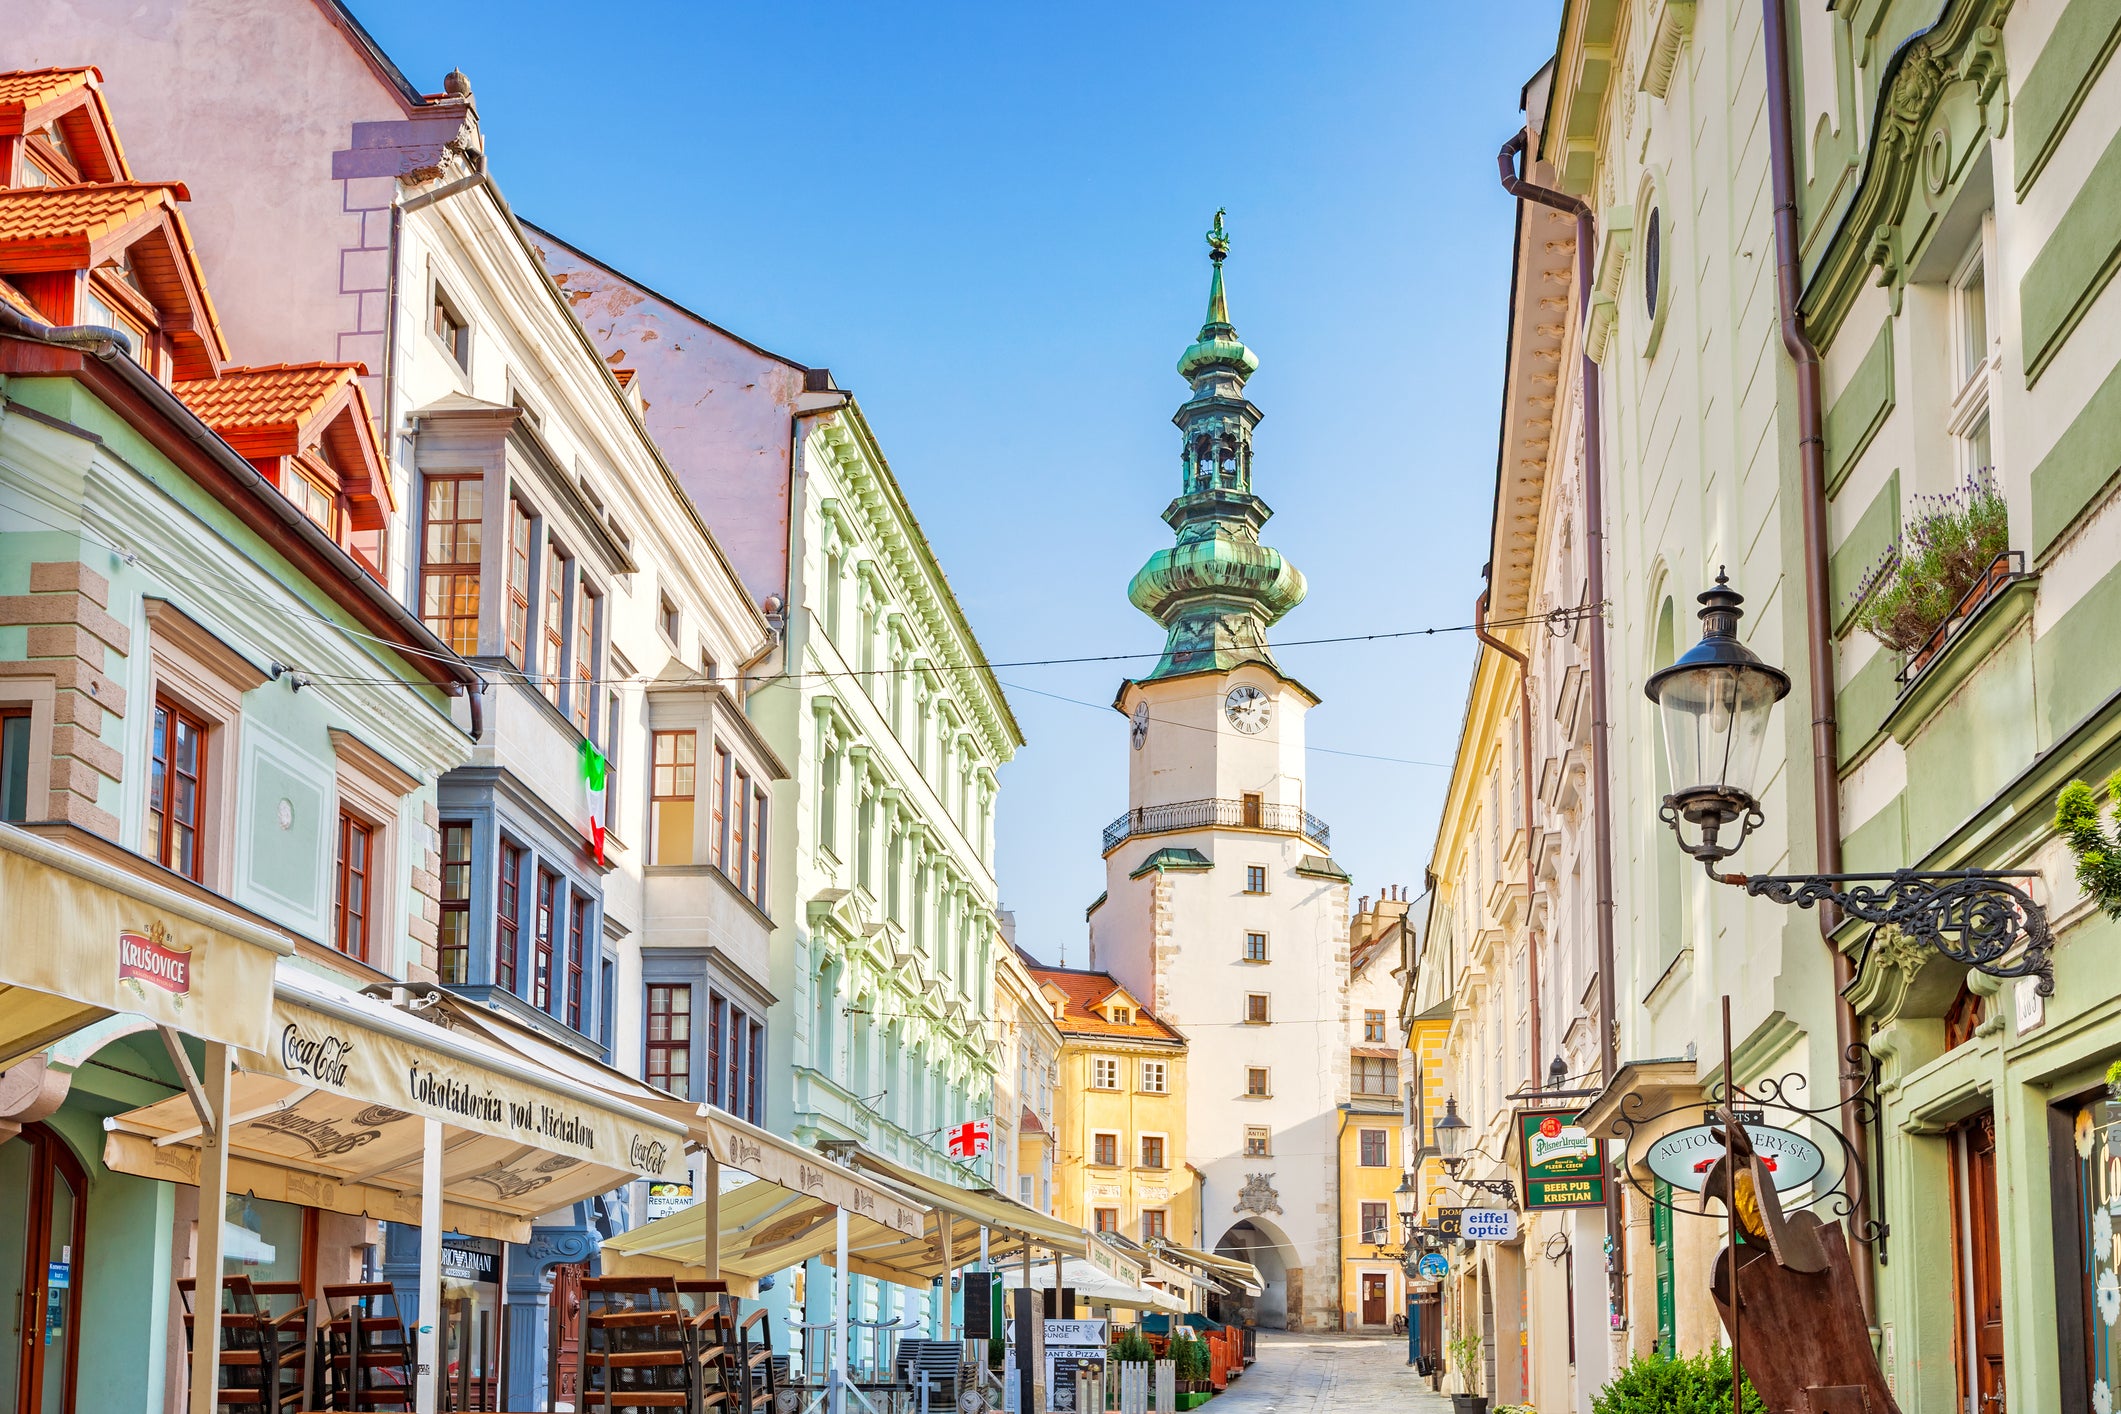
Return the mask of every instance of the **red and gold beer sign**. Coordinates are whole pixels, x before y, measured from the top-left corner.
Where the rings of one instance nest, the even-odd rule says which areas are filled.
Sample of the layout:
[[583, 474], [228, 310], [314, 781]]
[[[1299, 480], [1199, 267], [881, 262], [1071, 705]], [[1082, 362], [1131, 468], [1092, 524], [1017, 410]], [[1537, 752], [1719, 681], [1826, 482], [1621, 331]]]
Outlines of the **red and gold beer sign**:
[[118, 975], [120, 981], [153, 986], [176, 996], [187, 996], [191, 988], [192, 970], [191, 947], [170, 942], [166, 925], [157, 920], [144, 932], [128, 930], [120, 932], [118, 942]]

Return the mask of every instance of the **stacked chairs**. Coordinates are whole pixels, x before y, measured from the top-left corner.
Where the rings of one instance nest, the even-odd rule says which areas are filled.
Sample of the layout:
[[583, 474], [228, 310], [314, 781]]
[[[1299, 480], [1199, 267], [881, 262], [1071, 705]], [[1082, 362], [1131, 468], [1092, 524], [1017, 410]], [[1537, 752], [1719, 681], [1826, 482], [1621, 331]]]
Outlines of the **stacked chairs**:
[[[254, 1284], [247, 1276], [224, 1276], [217, 1313], [220, 1335], [216, 1397], [217, 1405], [266, 1411], [299, 1410], [305, 1402], [307, 1316], [297, 1283]], [[186, 1277], [177, 1282], [183, 1302], [187, 1356], [196, 1342], [196, 1280]], [[261, 1291], [271, 1298], [280, 1297], [290, 1287], [295, 1298], [290, 1308], [276, 1315], [259, 1301]]]
[[738, 1299], [720, 1281], [673, 1281], [661, 1278], [597, 1277], [582, 1281], [582, 1335], [578, 1355], [578, 1409], [601, 1411], [680, 1408], [690, 1414], [772, 1414], [781, 1388], [782, 1366], [773, 1352], [768, 1315], [762, 1310], [740, 1319]]
[[325, 1312], [322, 1334], [325, 1408], [346, 1411], [409, 1409], [414, 1401], [415, 1347], [403, 1322], [395, 1288], [388, 1283], [352, 1283], [322, 1287]]
[[965, 1383], [965, 1345], [962, 1340], [902, 1339], [899, 1343], [894, 1368], [898, 1383], [907, 1391], [909, 1406], [915, 1413], [953, 1410]]

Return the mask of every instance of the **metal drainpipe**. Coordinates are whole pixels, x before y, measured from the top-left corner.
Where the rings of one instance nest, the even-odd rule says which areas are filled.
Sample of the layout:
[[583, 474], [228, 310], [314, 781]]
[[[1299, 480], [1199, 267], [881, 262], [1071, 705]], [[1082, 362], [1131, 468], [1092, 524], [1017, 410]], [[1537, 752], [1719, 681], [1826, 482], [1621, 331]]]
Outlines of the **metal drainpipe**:
[[[1593, 610], [1589, 617], [1589, 672], [1592, 703], [1592, 781], [1596, 907], [1594, 918], [1598, 973], [1601, 1084], [1611, 1086], [1618, 1073], [1617, 1005], [1608, 712], [1602, 472], [1602, 415], [1598, 366], [1585, 347], [1581, 359], [1582, 415], [1584, 430], [1584, 516], [1586, 524], [1587, 594]], [[1514, 196], [1569, 213], [1575, 218], [1580, 339], [1587, 326], [1592, 292], [1595, 228], [1590, 206], [1577, 198], [1524, 181], [1517, 174], [1515, 157], [1527, 147], [1529, 129], [1524, 129], [1506, 143], [1497, 157], [1503, 188]], [[1606, 1219], [1612, 1250], [1609, 1273], [1616, 1310], [1625, 1315], [1627, 1270], [1622, 1185], [1607, 1181]]]
[[[1796, 372], [1807, 653], [1810, 698], [1815, 837], [1818, 873], [1839, 873], [1842, 865], [1838, 761], [1838, 731], [1828, 569], [1820, 354], [1809, 338], [1800, 306], [1801, 282], [1795, 164], [1790, 134], [1788, 45], [1783, 0], [1763, 0], [1777, 294], [1782, 338]], [[1845, 1066], [1857, 1041], [1857, 1020], [1845, 992], [1854, 977], [1850, 959], [1832, 940], [1839, 912], [1822, 905], [1818, 922], [1835, 970], [1837, 1063]], [[1842, 1124], [1860, 1171], [1870, 1178], [1869, 1137], [1855, 1109], [1851, 1074], [1843, 1070]], [[1869, 1244], [1861, 1244], [1864, 1253], [1853, 1263], [1863, 1308], [1876, 1320], [1875, 1274]], [[1860, 1233], [1870, 1219], [1868, 1182], [1863, 1184], [1850, 1221]]]
[[1485, 589], [1476, 601], [1474, 616], [1475, 635], [1481, 642], [1516, 663], [1520, 687], [1521, 818], [1525, 841], [1527, 980], [1530, 997], [1529, 1016], [1530, 1062], [1534, 1070], [1527, 1080], [1536, 1089], [1544, 1073], [1540, 981], [1537, 945], [1531, 922], [1531, 906], [1536, 887], [1533, 853], [1533, 747], [1528, 655], [1489, 633], [1485, 625], [1490, 593]]

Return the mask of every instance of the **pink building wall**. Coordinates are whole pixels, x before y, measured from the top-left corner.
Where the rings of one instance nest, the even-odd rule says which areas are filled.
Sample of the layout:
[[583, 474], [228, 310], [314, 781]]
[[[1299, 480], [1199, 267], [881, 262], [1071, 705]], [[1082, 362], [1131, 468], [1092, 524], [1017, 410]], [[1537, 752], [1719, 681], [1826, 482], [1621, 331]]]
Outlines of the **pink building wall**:
[[527, 223], [525, 230], [597, 346], [613, 366], [635, 369], [651, 433], [756, 602], [774, 594], [787, 598], [792, 427], [807, 369], [751, 344]]
[[433, 164], [467, 121], [463, 104], [425, 101], [322, 0], [43, 0], [12, 7], [0, 39], [0, 68], [95, 64], [130, 162], [141, 179], [181, 179], [193, 195], [184, 213], [200, 252], [212, 298], [238, 364], [358, 359], [369, 367], [369, 401], [380, 410], [390, 210], [396, 174]]

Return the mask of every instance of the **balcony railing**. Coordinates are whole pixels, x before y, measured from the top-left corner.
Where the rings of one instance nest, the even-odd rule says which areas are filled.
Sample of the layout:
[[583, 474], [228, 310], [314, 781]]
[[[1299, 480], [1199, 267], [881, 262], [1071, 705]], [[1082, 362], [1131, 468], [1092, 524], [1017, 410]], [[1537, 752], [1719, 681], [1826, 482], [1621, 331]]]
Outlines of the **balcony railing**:
[[1205, 827], [1237, 827], [1302, 834], [1323, 850], [1330, 850], [1330, 829], [1323, 821], [1296, 806], [1264, 803], [1255, 800], [1207, 798], [1145, 807], [1127, 812], [1108, 825], [1103, 832], [1103, 849], [1107, 852], [1130, 837]]

